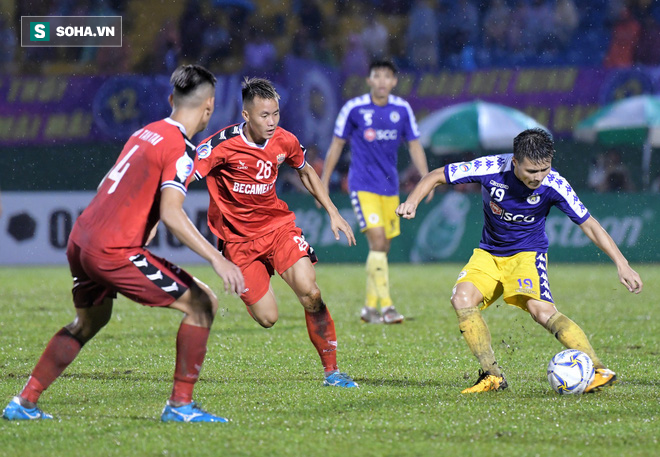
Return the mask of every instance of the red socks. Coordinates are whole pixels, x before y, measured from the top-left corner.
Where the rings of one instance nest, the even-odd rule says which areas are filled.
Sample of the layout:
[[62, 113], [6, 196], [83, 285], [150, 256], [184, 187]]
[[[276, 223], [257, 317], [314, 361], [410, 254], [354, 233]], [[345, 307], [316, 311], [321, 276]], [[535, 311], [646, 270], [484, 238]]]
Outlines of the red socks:
[[311, 313], [305, 310], [305, 315], [308, 332], [310, 339], [316, 348], [326, 372], [337, 370], [336, 350], [337, 346], [337, 341], [334, 322], [325, 304], [322, 304], [322, 308], [319, 312]]
[[36, 403], [43, 391], [49, 387], [70, 364], [76, 357], [83, 345], [65, 328], [63, 328], [52, 337], [34, 369], [26, 385], [20, 395], [23, 398], [31, 402]]
[[172, 393], [170, 400], [174, 402], [180, 402], [186, 404], [192, 402], [192, 394], [194, 386], [199, 376], [206, 353], [207, 349], [207, 343], [210, 332], [210, 328], [198, 327], [182, 323], [177, 334], [176, 351], [176, 363], [174, 377], [174, 384]]

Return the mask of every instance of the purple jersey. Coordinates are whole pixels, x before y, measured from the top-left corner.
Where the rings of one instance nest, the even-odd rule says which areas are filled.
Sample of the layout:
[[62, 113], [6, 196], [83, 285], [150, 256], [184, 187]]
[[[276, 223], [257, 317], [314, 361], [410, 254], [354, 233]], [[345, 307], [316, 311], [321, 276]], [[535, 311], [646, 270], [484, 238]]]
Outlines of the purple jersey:
[[533, 190], [524, 185], [515, 175], [511, 154], [480, 157], [470, 162], [455, 163], [445, 166], [445, 176], [448, 184], [454, 184], [478, 182], [482, 187], [484, 226], [479, 247], [497, 256], [508, 256], [525, 251], [547, 252], [549, 242], [545, 230], [545, 220], [552, 206], [556, 206], [578, 225], [586, 221], [591, 216], [568, 182], [553, 169], [546, 177], [539, 188]]
[[352, 155], [348, 178], [349, 191], [365, 191], [388, 196], [399, 195], [399, 186], [397, 164], [398, 148], [402, 140], [410, 141], [419, 138], [419, 130], [410, 105], [403, 99], [393, 95], [389, 96], [387, 105], [379, 106], [372, 103], [370, 93], [348, 100], [341, 110], [335, 124], [334, 135], [350, 142]]

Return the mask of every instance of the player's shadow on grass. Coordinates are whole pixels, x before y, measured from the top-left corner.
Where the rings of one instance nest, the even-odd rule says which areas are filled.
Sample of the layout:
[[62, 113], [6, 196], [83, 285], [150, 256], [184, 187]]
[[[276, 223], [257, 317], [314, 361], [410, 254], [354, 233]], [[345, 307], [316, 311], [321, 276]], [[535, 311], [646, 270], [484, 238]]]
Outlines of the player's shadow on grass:
[[362, 387], [403, 387], [401, 388], [411, 387], [428, 388], [426, 387], [445, 388], [452, 387], [453, 385], [435, 380], [421, 380], [399, 379], [387, 379], [365, 378], [355, 378], [355, 381]]

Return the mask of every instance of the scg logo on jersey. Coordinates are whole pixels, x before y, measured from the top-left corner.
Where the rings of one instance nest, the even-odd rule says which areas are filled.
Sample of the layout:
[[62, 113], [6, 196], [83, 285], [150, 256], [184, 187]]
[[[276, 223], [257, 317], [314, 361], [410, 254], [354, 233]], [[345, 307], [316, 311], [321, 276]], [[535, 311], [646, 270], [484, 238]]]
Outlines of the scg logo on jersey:
[[377, 130], [370, 128], [364, 131], [364, 138], [369, 142], [385, 140], [397, 140], [397, 130]]
[[500, 206], [495, 203], [491, 201], [490, 206], [491, 210], [495, 215], [500, 216], [503, 221], [512, 222], [535, 222], [535, 217], [530, 215], [527, 216], [520, 214], [515, 215], [509, 212], [504, 211]]

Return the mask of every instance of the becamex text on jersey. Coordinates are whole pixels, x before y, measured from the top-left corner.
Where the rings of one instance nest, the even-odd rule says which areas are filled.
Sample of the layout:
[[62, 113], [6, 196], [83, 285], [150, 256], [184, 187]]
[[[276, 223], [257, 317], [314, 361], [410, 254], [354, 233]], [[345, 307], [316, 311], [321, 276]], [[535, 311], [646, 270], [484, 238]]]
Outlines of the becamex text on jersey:
[[223, 241], [236, 242], [254, 239], [271, 232], [276, 228], [295, 219], [294, 213], [290, 211], [286, 203], [277, 197], [275, 186], [279, 167], [284, 163], [298, 170], [305, 166], [305, 149], [294, 135], [278, 126], [273, 136], [260, 146], [248, 141], [243, 132], [244, 124], [237, 124], [223, 129], [201, 142], [197, 148], [196, 179], [206, 178], [210, 199], [208, 219], [211, 231]]

